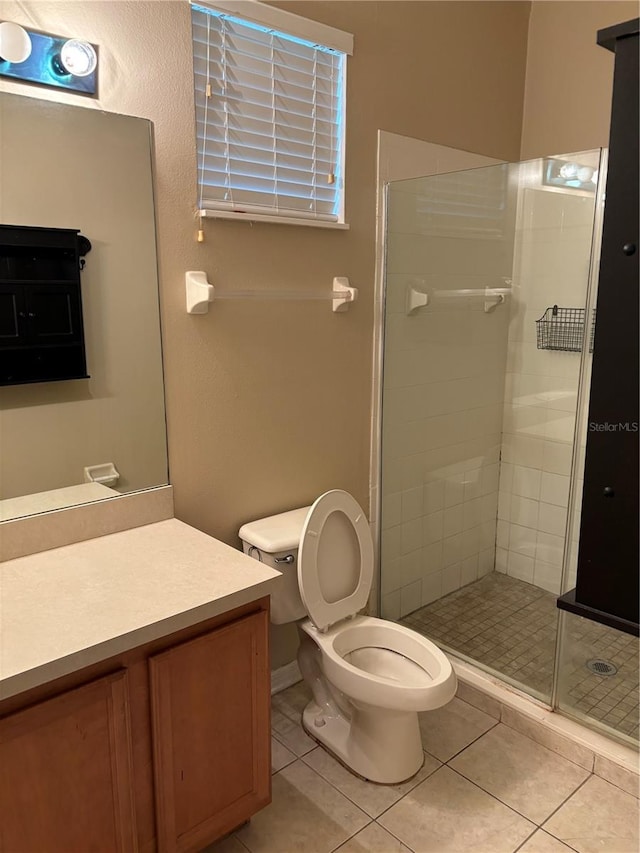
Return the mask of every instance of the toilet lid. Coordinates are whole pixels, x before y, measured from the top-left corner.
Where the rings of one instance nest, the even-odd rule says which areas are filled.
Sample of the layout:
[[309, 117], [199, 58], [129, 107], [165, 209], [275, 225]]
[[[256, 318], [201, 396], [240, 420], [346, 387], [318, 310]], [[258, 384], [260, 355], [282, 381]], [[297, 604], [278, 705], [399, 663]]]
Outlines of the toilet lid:
[[311, 621], [321, 631], [365, 608], [371, 589], [374, 565], [372, 536], [365, 513], [355, 499], [343, 490], [332, 490], [319, 497], [309, 510], [302, 530], [298, 560], [298, 580], [301, 597]]

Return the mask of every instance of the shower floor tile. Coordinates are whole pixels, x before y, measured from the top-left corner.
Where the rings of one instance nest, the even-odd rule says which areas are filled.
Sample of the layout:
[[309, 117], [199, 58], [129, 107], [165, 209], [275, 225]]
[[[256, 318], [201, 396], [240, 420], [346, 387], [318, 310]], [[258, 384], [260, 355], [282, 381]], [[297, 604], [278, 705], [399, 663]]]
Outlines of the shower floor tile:
[[[463, 656], [492, 670], [544, 700], [549, 701], [551, 695], [558, 614], [556, 596], [535, 586], [494, 571], [479, 580], [405, 616], [401, 622], [427, 636], [447, 650]], [[563, 678], [560, 685], [561, 705], [592, 718], [621, 733], [637, 740], [639, 717], [639, 644], [637, 638], [573, 615], [567, 621], [567, 635], [563, 652]], [[597, 658], [612, 662], [618, 671], [614, 676], [604, 676], [588, 671], [586, 661]]]

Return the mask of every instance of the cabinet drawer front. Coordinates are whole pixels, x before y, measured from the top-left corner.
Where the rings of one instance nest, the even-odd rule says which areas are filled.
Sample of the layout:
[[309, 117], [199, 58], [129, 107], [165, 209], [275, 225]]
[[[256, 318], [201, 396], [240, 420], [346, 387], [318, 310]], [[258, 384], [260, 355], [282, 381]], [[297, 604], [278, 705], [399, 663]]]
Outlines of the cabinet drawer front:
[[247, 819], [270, 800], [270, 679], [268, 663], [268, 614], [260, 611], [151, 658], [150, 667], [158, 841], [160, 851], [196, 851]]
[[132, 794], [130, 727], [126, 672], [119, 672], [0, 720], [0, 758], [1, 848], [9, 853], [31, 853], [45, 850], [49, 853], [108, 853], [137, 850]]

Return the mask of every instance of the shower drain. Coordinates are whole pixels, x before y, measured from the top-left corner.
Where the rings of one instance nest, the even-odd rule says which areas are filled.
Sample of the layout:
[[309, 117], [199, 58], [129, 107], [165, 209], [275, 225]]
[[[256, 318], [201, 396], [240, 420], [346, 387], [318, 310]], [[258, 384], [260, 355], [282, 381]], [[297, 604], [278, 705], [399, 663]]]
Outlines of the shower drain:
[[600, 659], [594, 659], [586, 662], [586, 667], [589, 671], [601, 676], [612, 676], [618, 673], [617, 667], [612, 663], [608, 661]]

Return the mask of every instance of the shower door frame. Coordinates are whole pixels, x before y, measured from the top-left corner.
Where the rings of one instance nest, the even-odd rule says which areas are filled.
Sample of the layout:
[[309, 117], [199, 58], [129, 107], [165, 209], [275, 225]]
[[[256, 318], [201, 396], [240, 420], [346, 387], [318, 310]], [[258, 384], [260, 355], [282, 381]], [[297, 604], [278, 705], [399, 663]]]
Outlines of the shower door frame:
[[381, 557], [380, 553], [382, 502], [381, 486], [382, 472], [382, 415], [385, 303], [386, 298], [387, 192], [389, 184], [395, 181], [426, 177], [484, 167], [501, 165], [507, 162], [483, 155], [379, 130], [377, 156], [376, 237], [372, 382], [369, 495], [369, 516], [374, 548], [375, 571], [369, 606], [373, 613], [380, 615], [381, 583]]
[[[386, 262], [389, 185], [396, 181], [428, 177], [507, 163], [514, 166], [526, 161], [505, 161], [379, 131], [376, 220], [376, 257], [375, 270], [370, 475], [370, 519], [373, 538], [376, 569], [370, 603], [371, 611], [381, 613], [382, 457], [383, 380], [386, 286]], [[576, 504], [581, 498], [577, 486], [580, 463], [580, 441], [587, 427], [586, 421], [580, 415], [589, 396], [590, 367], [588, 342], [589, 324], [585, 324], [583, 345], [580, 361], [575, 426], [570, 474], [570, 489], [561, 574], [561, 594], [569, 588], [569, 567], [572, 533], [576, 522]], [[586, 317], [594, 309], [596, 304], [608, 157], [608, 150], [603, 147], [600, 151], [600, 167], [595, 195], [591, 248], [585, 301]], [[520, 687], [515, 687], [523, 696], [565, 716], [585, 722], [559, 705], [559, 684], [567, 614], [558, 609], [551, 695], [548, 702], [533, 696]], [[400, 140], [425, 146], [425, 154], [433, 153], [432, 170], [424, 163], [413, 169], [405, 162], [393, 164], [394, 142]], [[500, 679], [506, 685], [514, 687], [500, 672], [492, 672], [491, 677]], [[484, 674], [485, 670], [471, 659], [470, 664]]]

